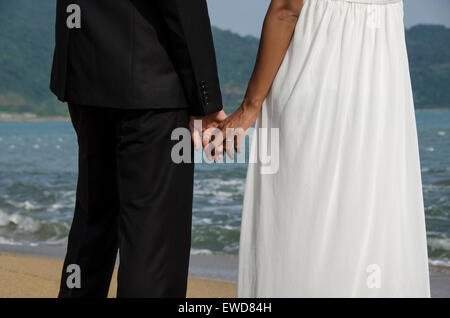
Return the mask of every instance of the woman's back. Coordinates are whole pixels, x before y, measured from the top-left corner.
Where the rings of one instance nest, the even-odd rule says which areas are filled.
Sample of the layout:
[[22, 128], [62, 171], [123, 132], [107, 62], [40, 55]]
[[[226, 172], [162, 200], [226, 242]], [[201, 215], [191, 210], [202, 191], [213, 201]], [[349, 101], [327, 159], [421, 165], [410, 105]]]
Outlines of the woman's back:
[[429, 297], [428, 263], [418, 148], [412, 95], [404, 35], [402, 0], [305, 0], [291, 43], [257, 121], [256, 128], [279, 129], [278, 149], [262, 138], [252, 148], [255, 153], [259, 147], [278, 150], [278, 171], [271, 174], [260, 174], [264, 164], [250, 164], [245, 194], [241, 238], [238, 296], [247, 297]]

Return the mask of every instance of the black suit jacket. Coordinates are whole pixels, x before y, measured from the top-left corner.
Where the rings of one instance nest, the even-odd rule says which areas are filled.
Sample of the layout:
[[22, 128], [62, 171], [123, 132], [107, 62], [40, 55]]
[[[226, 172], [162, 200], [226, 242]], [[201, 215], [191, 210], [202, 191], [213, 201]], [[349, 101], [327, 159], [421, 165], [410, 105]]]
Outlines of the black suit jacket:
[[[189, 108], [191, 115], [204, 115], [216, 112], [222, 109], [222, 102], [217, 71], [216, 60], [206, 0], [57, 0], [56, 42], [51, 80], [51, 89], [60, 100], [72, 103], [126, 109]], [[69, 14], [66, 8], [71, 4], [78, 4], [81, 9], [81, 29], [69, 29], [65, 23]]]

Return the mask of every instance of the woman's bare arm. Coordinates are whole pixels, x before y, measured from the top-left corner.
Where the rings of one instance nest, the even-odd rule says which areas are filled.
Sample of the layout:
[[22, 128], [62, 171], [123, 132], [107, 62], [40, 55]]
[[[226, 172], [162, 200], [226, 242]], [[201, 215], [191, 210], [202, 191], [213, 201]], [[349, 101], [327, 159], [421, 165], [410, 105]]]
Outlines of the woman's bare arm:
[[[280, 66], [284, 58], [294, 32], [303, 4], [303, 0], [272, 0], [264, 21], [259, 49], [253, 73], [249, 82], [243, 103], [236, 112], [226, 119], [219, 127], [225, 137], [227, 128], [241, 129], [239, 136], [229, 137], [235, 140], [235, 148], [238, 152], [240, 147], [240, 142], [243, 138], [242, 133], [245, 133], [255, 122], [264, 100], [268, 94]], [[232, 147], [228, 144], [232, 140], [226, 137], [224, 145], [228, 153], [232, 157]]]
[[259, 49], [254, 70], [244, 99], [244, 104], [249, 107], [255, 107], [259, 110], [269, 91], [280, 66], [284, 58], [296, 26], [297, 21], [301, 11], [303, 0], [272, 0], [264, 22]]

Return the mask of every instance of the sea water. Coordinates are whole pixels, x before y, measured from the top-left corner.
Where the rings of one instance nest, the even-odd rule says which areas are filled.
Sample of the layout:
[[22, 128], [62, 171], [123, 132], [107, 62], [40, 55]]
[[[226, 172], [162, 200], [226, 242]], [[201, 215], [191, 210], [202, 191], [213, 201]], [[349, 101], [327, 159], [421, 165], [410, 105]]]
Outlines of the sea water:
[[[72, 217], [75, 200], [77, 161], [77, 149], [76, 138], [70, 122], [25, 122], [23, 123], [0, 123], [0, 244], [23, 245], [65, 245]], [[238, 250], [242, 203], [246, 172], [246, 164], [224, 164], [214, 165], [205, 163], [196, 165], [194, 192], [192, 254], [237, 254]], [[420, 111], [416, 113], [420, 148], [428, 239], [429, 257], [432, 264], [450, 266], [450, 110], [446, 111]]]

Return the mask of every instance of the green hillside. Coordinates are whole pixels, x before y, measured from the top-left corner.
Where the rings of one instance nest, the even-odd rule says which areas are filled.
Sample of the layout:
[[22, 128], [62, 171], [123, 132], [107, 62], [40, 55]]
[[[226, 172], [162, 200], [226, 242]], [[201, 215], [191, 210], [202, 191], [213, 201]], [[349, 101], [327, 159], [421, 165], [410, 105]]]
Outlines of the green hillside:
[[421, 25], [407, 30], [407, 42], [413, 88], [416, 107], [421, 108], [450, 108], [450, 29], [443, 26]]
[[[55, 0], [0, 0], [0, 112], [11, 112], [18, 113], [31, 112], [41, 116], [66, 115], [66, 110], [51, 94], [48, 88], [53, 46], [53, 32], [55, 8]], [[440, 26], [423, 26], [415, 27], [407, 31], [407, 37], [416, 106], [419, 108], [450, 107], [450, 33], [450, 29]], [[251, 37], [244, 37], [214, 27], [213, 32], [215, 40], [221, 83], [224, 95], [224, 104], [230, 108], [235, 108], [242, 98], [252, 69], [258, 46], [258, 39]]]
[[52, 54], [54, 17], [55, 13], [55, 1], [49, 0], [0, 0], [0, 111], [13, 112], [32, 112], [41, 115], [58, 115], [65, 114], [65, 109], [59, 105], [48, 91]]

